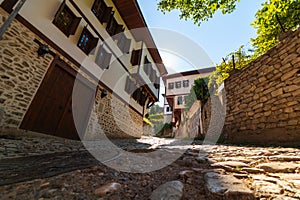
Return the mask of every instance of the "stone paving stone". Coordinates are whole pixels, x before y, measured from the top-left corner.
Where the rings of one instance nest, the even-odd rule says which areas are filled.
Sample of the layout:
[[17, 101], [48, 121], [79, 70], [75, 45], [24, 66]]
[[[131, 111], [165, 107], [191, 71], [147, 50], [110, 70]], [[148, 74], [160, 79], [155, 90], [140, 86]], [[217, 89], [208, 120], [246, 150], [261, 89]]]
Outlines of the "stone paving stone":
[[281, 155], [277, 155], [275, 156], [271, 156], [270, 155], [269, 160], [274, 161], [300, 161], [300, 156], [289, 156]]
[[287, 173], [291, 173], [295, 172], [295, 170], [300, 168], [300, 164], [285, 162], [271, 162], [269, 163], [263, 163], [256, 166], [258, 168], [264, 169], [266, 172], [277, 173], [282, 172]]
[[227, 161], [223, 162], [220, 162], [212, 164], [211, 166], [216, 167], [221, 167], [221, 168], [225, 166], [226, 167], [238, 168], [249, 167], [249, 165], [242, 162], [234, 161]]
[[[180, 159], [170, 165], [171, 168], [180, 168], [174, 175], [175, 179], [167, 180], [170, 181], [178, 179], [183, 183], [185, 194], [191, 199], [208, 199], [205, 195], [204, 186], [202, 187], [203, 193], [197, 196], [197, 190], [201, 191], [201, 187], [195, 190], [196, 186], [195, 179], [199, 181], [204, 181], [202, 176], [209, 173], [216, 173], [221, 176], [230, 176], [241, 182], [252, 192], [256, 199], [300, 199], [300, 150], [295, 148], [269, 147], [252, 147], [221, 145], [201, 145], [201, 143], [193, 145], [189, 142], [171, 139], [151, 138], [144, 137], [138, 140], [112, 140], [115, 147], [108, 147], [98, 141], [90, 145], [84, 146], [81, 141], [72, 141], [50, 136], [38, 135], [0, 135], [0, 184], [12, 178], [14, 182], [25, 181], [16, 190], [10, 189], [1, 196], [0, 193], [0, 199], [6, 197], [10, 194], [20, 196], [19, 200], [27, 198], [20, 198], [28, 190], [27, 186], [30, 181], [26, 181], [31, 176], [33, 168], [36, 174], [33, 178], [42, 178], [36, 189], [52, 178], [44, 178], [47, 173], [56, 176], [55, 172], [64, 173], [66, 169], [73, 171], [68, 179], [63, 179], [63, 184], [70, 185], [70, 181], [79, 174], [75, 170], [88, 167], [88, 164], [94, 164], [95, 159], [85, 154], [87, 146], [96, 152], [99, 147], [106, 150], [107, 154], [101, 156], [105, 159], [113, 153], [114, 148], [120, 148], [126, 151], [134, 153], [148, 153], [159, 149], [161, 153], [152, 156], [160, 159], [162, 164], [166, 159], [163, 152], [167, 152], [171, 155], [178, 153], [182, 155]], [[89, 199], [88, 194], [77, 193], [74, 190], [70, 195], [68, 190], [64, 191], [57, 190], [55, 186], [50, 186], [40, 190], [38, 194], [33, 192], [27, 199], [38, 199], [37, 197], [47, 199]], [[130, 177], [116, 175], [110, 175], [105, 172], [98, 172], [97, 174], [93, 174], [92, 177], [110, 177], [107, 182], [103, 182], [93, 189], [91, 195], [95, 195], [95, 190], [104, 185], [112, 182], [113, 177], [117, 177], [113, 182], [119, 182], [123, 187], [119, 190], [125, 191], [126, 199], [139, 199], [141, 195], [134, 192], [134, 188], [127, 188], [126, 183], [131, 180]], [[157, 189], [167, 181], [163, 181], [156, 185], [154, 180], [148, 181], [152, 178], [145, 180], [138, 180], [137, 188], [141, 187]], [[128, 162], [125, 157], [120, 157], [117, 163], [130, 166], [133, 163]], [[106, 195], [102, 199], [120, 199], [118, 190], [114, 196]], [[80, 178], [75, 184], [89, 185], [90, 181]], [[218, 199], [219, 195], [214, 198], [210, 195], [210, 199]], [[137, 168], [141, 164], [134, 162]], [[189, 187], [194, 188], [186, 193]], [[41, 172], [44, 166], [45, 171]], [[165, 175], [161, 174], [159, 178]], [[224, 194], [222, 197], [227, 198]], [[73, 156], [68, 157], [69, 154]], [[144, 163], [148, 162], [146, 159]]]
[[204, 178], [206, 182], [206, 187], [210, 195], [210, 199], [214, 199], [239, 200], [250, 200], [255, 199], [255, 197], [253, 193], [243, 182], [236, 178], [230, 175], [221, 175], [217, 173], [211, 172], [205, 174]]
[[264, 169], [254, 168], [242, 168], [242, 170], [248, 172], [249, 173], [256, 174], [261, 173], [265, 173], [265, 170]]
[[278, 194], [282, 194], [284, 193], [284, 189], [278, 185], [270, 182], [259, 180], [254, 180], [253, 184], [255, 187], [257, 192], [266, 193]]
[[151, 196], [150, 197], [151, 200], [181, 200], [184, 194], [183, 195], [184, 186], [182, 182], [178, 181], [170, 181], [172, 182], [168, 182], [160, 186], [155, 190], [153, 192]]

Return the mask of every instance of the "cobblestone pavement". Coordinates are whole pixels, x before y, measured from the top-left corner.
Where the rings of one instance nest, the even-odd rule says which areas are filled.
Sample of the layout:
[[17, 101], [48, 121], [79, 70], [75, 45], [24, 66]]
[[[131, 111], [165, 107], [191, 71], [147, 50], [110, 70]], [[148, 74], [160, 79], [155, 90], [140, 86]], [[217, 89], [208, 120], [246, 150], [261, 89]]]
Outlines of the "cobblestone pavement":
[[[190, 144], [190, 141], [152, 138], [143, 138], [139, 140], [114, 140], [113, 143], [125, 150], [137, 153], [141, 153], [161, 149], [167, 149], [168, 151], [185, 150], [184, 154], [174, 162], [168, 166], [153, 172], [135, 174], [122, 172], [110, 168], [98, 162], [86, 151], [84, 146], [78, 141], [73, 141], [47, 136], [31, 134], [25, 135], [10, 135], [1, 134], [0, 139], [1, 146], [0, 157], [0, 181], [4, 182], [0, 189], [0, 199], [127, 199], [160, 199], [164, 198], [175, 199], [250, 199], [300, 199], [300, 150], [296, 148], [270, 147], [247, 147], [224, 145], [212, 145]], [[20, 183], [6, 182], [5, 180], [13, 180]]]

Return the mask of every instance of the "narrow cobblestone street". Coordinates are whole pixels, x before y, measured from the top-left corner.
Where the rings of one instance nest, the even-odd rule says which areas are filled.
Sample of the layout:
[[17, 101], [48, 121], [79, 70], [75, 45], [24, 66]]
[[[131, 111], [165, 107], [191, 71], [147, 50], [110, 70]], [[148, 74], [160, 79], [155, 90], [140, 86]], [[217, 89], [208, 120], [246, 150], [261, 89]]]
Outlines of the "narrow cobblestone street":
[[2, 135], [0, 140], [1, 146], [0, 175], [0, 199], [160, 199], [164, 197], [178, 199], [300, 199], [300, 150], [296, 148], [270, 147], [248, 147], [224, 145], [204, 145], [200, 143], [187, 144], [187, 141], [181, 140], [152, 138], [144, 137], [138, 140], [114, 140], [113, 142], [123, 149], [131, 152], [140, 153], [162, 149], [173, 151], [184, 149], [185, 153], [178, 159], [170, 165], [154, 172], [142, 173], [127, 173], [112, 169], [101, 163], [91, 156], [85, 149], [79, 141], [73, 141], [37, 134], [20, 135], [14, 134]]

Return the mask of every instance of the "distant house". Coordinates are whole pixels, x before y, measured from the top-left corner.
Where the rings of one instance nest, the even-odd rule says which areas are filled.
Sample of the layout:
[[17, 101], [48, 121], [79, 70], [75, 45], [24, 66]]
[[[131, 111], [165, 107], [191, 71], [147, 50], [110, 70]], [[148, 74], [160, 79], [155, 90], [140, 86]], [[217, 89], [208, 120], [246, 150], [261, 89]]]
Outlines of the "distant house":
[[190, 71], [173, 74], [168, 75], [163, 77], [164, 82], [166, 86], [165, 93], [164, 98], [165, 96], [164, 110], [165, 122], [170, 122], [177, 128], [180, 126], [184, 109], [186, 106], [186, 99], [189, 94], [192, 87], [194, 83], [194, 80], [202, 77], [206, 77], [212, 74], [213, 71], [215, 71], [215, 66], [210, 68], [206, 68]]
[[[159, 98], [159, 80], [161, 76], [167, 73], [152, 37], [148, 31], [138, 34], [128, 31], [137, 28], [147, 28], [146, 24], [138, 4], [136, 0], [27, 0], [20, 11], [17, 17], [0, 41], [1, 60], [0, 69], [0, 110], [4, 110], [2, 128], [19, 129], [34, 131], [67, 138], [78, 139], [78, 134], [84, 134], [92, 122], [98, 123], [107, 136], [121, 138], [132, 137], [137, 138], [141, 136], [144, 116], [147, 110]], [[1, 25], [14, 8], [19, 0], [3, 0], [0, 7]], [[81, 100], [75, 102], [72, 98], [72, 93], [76, 76], [81, 78], [76, 87], [81, 93], [75, 97]], [[81, 123], [75, 127], [73, 116], [74, 111], [81, 114], [76, 119]], [[97, 115], [90, 115], [94, 110]], [[93, 134], [100, 130], [96, 129]], [[110, 39], [114, 35], [118, 36]]]

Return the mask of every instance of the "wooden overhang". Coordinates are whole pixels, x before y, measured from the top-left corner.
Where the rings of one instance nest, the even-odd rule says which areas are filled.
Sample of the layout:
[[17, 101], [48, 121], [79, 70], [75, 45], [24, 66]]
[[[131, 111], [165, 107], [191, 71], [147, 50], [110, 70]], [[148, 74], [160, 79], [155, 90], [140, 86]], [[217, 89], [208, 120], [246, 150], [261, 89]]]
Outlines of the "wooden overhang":
[[[148, 26], [147, 25], [143, 16], [140, 8], [136, 0], [112, 0], [125, 23], [129, 30], [140, 28], [145, 28]], [[137, 41], [142, 41], [146, 43], [147, 47], [156, 47], [154, 48], [147, 48], [150, 53], [159, 70], [161, 76], [166, 75], [167, 71], [162, 61], [162, 59], [157, 48], [149, 30], [148, 29], [144, 29], [141, 34], [136, 34], [132, 32], [133, 35]]]
[[180, 77], [193, 75], [198, 74], [200, 75], [201, 74], [211, 73], [215, 71], [216, 69], [216, 67], [211, 67], [207, 68], [197, 69], [196, 70], [181, 72], [173, 74], [170, 74], [166, 76], [163, 76], [163, 80], [164, 82], [168, 79]]

